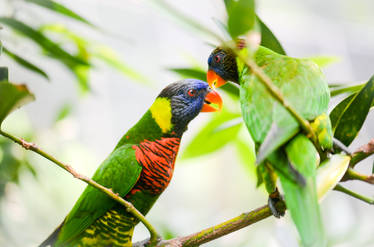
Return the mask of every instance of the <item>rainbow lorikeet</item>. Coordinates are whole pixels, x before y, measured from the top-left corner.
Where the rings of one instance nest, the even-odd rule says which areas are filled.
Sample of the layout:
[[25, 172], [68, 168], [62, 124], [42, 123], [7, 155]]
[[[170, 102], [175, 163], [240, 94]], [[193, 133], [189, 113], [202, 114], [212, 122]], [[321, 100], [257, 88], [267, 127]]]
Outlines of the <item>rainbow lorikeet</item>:
[[[310, 228], [321, 229], [321, 221], [315, 185], [315, 171], [319, 163], [319, 154], [312, 142], [304, 135], [297, 121], [271, 94], [268, 90], [243, 62], [237, 57], [232, 49], [225, 47], [217, 47], [210, 55], [208, 61], [209, 68], [207, 75], [208, 84], [219, 87], [230, 81], [239, 85], [240, 89], [240, 103], [244, 121], [255, 143], [257, 155], [257, 172], [260, 183], [264, 182], [269, 195], [269, 206], [274, 216], [279, 217], [285, 213], [276, 211], [275, 203], [281, 198], [276, 185], [277, 178], [279, 177], [283, 188], [287, 207], [290, 211], [301, 235], [312, 242], [321, 236], [321, 232], [314, 233]], [[280, 90], [283, 95], [302, 117], [310, 121], [322, 150], [326, 151], [332, 148], [333, 138], [330, 120], [327, 113], [330, 96], [328, 85], [318, 66], [308, 59], [300, 59], [278, 54], [267, 48], [260, 46], [253, 56], [254, 60]], [[249, 51], [241, 39], [238, 43], [239, 52], [245, 56], [249, 56]]]
[[[191, 120], [195, 118], [200, 112], [211, 112], [219, 110], [222, 106], [222, 101], [218, 93], [210, 89], [206, 82], [192, 79], [185, 79], [171, 84], [163, 89], [149, 109], [143, 116], [122, 138], [113, 151], [103, 162], [94, 174], [93, 179], [100, 184], [112, 190], [131, 203], [144, 215], [148, 213], [152, 206], [168, 185], [173, 175], [174, 165], [182, 136]], [[40, 246], [123, 246], [130, 246], [134, 228], [139, 222], [132, 214], [128, 213], [124, 207], [93, 187], [87, 186], [77, 202], [61, 224]]]

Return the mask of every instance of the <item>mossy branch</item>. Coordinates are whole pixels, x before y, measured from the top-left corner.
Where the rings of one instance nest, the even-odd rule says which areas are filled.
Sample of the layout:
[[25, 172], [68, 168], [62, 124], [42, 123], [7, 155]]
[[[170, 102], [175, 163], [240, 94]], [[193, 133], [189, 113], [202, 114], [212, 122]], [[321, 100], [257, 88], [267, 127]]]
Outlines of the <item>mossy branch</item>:
[[71, 174], [76, 178], [103, 192], [116, 201], [125, 207], [127, 211], [131, 213], [138, 219], [143, 223], [150, 233], [150, 240], [149, 242], [154, 245], [158, 242], [159, 236], [157, 232], [153, 226], [146, 219], [131, 203], [125, 200], [116, 193], [115, 193], [109, 188], [104, 187], [88, 177], [80, 174], [73, 169], [70, 165], [65, 164], [61, 162], [51, 155], [39, 148], [33, 143], [26, 142], [25, 140], [16, 137], [1, 130], [0, 131], [0, 135], [1, 135], [11, 140], [20, 145], [27, 150], [30, 150], [40, 155], [54, 163], [63, 169]]
[[[188, 247], [199, 246], [203, 244], [221, 237], [253, 224], [267, 218], [272, 215], [270, 208], [266, 205], [252, 211], [242, 214], [236, 217], [226, 221], [214, 226], [210, 227], [198, 232], [185, 236], [159, 242], [156, 246], [159, 247]], [[133, 244], [133, 247], [144, 247], [148, 246], [149, 240], [145, 240]], [[284, 201], [279, 201], [276, 205], [277, 210], [282, 211], [286, 208]]]

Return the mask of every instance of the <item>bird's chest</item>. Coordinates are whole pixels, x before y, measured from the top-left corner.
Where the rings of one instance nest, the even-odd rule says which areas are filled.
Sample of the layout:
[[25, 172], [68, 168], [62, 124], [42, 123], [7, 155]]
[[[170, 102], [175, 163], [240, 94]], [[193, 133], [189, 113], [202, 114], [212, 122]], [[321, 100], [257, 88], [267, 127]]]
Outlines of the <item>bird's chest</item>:
[[180, 138], [162, 138], [161, 140], [149, 141], [146, 140], [138, 145], [134, 146], [136, 158], [138, 162], [142, 167], [142, 171], [138, 181], [134, 187], [130, 192], [129, 195], [131, 195], [138, 191], [146, 191], [155, 194], [161, 194], [168, 185], [173, 175], [175, 159], [178, 152], [180, 142]]

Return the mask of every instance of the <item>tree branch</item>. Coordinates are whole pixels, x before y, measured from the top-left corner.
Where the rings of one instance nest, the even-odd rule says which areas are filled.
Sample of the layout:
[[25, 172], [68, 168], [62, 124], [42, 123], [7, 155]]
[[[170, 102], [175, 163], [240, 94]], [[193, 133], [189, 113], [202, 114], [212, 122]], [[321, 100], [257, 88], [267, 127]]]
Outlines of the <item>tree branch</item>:
[[[252, 211], [242, 214], [236, 217], [219, 224], [189, 235], [183, 237], [179, 237], [169, 240], [162, 241], [157, 244], [157, 247], [189, 247], [198, 246], [221, 237], [248, 226], [264, 219], [272, 215], [269, 207], [266, 205]], [[149, 242], [148, 240], [144, 240], [133, 244], [133, 247], [146, 247]], [[279, 201], [276, 205], [277, 210], [282, 211], [286, 209], [285, 203], [283, 201]]]
[[59, 161], [51, 155], [39, 148], [33, 143], [29, 143], [22, 139], [20, 139], [0, 130], [0, 134], [5, 137], [11, 140], [20, 145], [27, 150], [30, 150], [40, 155], [54, 163], [63, 169], [71, 174], [76, 178], [103, 192], [116, 201], [125, 207], [127, 211], [131, 213], [144, 224], [150, 233], [150, 244], [156, 244], [159, 238], [157, 233], [155, 229], [137, 209], [129, 202], [125, 200], [116, 193], [115, 193], [109, 188], [104, 187], [88, 177], [85, 176], [78, 173], [70, 166], [63, 163]]
[[372, 199], [357, 193], [350, 190], [338, 184], [334, 189], [334, 190], [342, 192], [351, 196], [355, 198], [365, 202], [369, 204], [374, 205], [374, 199]]
[[356, 151], [353, 154], [352, 159], [350, 163], [350, 167], [354, 168], [356, 164], [365, 159], [371, 155], [374, 154], [374, 138], [370, 140], [370, 142], [362, 146]]
[[359, 180], [370, 184], [374, 184], [374, 174], [370, 175], [360, 174], [362, 173], [357, 172], [351, 168], [348, 168], [348, 169], [342, 180], [342, 181], [355, 180]]

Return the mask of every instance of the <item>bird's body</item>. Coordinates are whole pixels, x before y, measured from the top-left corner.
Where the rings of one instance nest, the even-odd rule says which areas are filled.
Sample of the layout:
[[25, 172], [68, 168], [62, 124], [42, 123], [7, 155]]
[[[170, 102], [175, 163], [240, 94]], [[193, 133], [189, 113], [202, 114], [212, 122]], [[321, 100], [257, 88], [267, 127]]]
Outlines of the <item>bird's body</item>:
[[[97, 170], [93, 177], [96, 182], [112, 190], [131, 203], [144, 215], [149, 211], [159, 196], [167, 187], [172, 177], [176, 158], [183, 133], [186, 129], [188, 123], [202, 111], [213, 111], [215, 110], [205, 103], [210, 100], [221, 102], [218, 94], [210, 90], [206, 83], [198, 80], [184, 80], [170, 85], [162, 91], [150, 108], [143, 116], [134, 127], [129, 130], [122, 138], [113, 151]], [[63, 222], [49, 238], [43, 242], [40, 246], [75, 246], [95, 246], [126, 247], [131, 246], [131, 241], [134, 228], [139, 221], [121, 205], [93, 187], [87, 186], [73, 208]]]
[[[228, 48], [217, 47], [211, 54], [208, 60], [209, 68], [207, 76], [209, 85], [216, 84], [216, 88], [230, 81], [240, 85], [240, 101], [243, 119], [256, 146], [257, 155], [256, 159], [258, 166], [258, 178], [260, 182], [264, 182], [269, 195], [269, 205], [273, 213], [277, 218], [285, 212], [277, 212], [274, 204], [279, 198], [276, 182], [279, 176], [285, 195], [286, 203], [299, 230], [305, 245], [313, 246], [309, 243], [314, 241], [317, 246], [324, 246], [325, 242], [320, 231], [322, 227], [315, 188], [315, 170], [319, 163], [319, 155], [314, 145], [304, 134], [299, 123], [291, 114], [271, 93], [254, 73], [235, 55], [234, 51]], [[253, 56], [255, 62], [272, 81], [291, 107], [305, 119], [311, 122], [311, 126], [315, 131], [320, 147], [326, 151], [332, 148], [332, 133], [330, 120], [327, 115], [328, 106], [330, 95], [327, 82], [317, 65], [307, 59], [298, 59], [278, 54], [264, 47], [260, 46]], [[248, 56], [248, 49], [240, 43], [239, 52], [244, 56]], [[300, 227], [303, 223], [305, 227]]]

